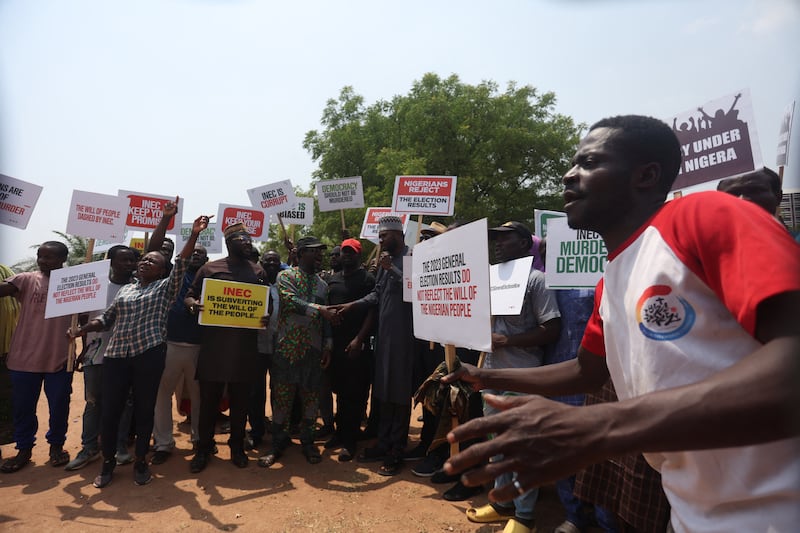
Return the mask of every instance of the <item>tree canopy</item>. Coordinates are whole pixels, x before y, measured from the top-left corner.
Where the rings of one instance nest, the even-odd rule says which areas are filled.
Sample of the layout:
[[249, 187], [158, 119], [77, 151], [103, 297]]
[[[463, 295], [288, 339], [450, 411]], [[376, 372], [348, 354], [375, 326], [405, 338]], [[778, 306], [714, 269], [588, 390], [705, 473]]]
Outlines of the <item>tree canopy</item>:
[[[571, 118], [554, 112], [556, 98], [553, 93], [539, 93], [532, 85], [519, 87], [512, 81], [502, 93], [495, 82], [485, 81], [475, 86], [462, 83], [455, 74], [445, 79], [430, 73], [414, 83], [409, 93], [367, 105], [352, 87], [344, 87], [337, 98], [328, 101], [321, 118], [322, 129], [307, 132], [303, 145], [319, 165], [312, 181], [361, 175], [363, 180], [366, 205], [371, 206], [390, 206], [396, 175], [458, 175], [454, 220], [468, 221], [487, 217], [490, 224], [499, 224], [509, 220], [518, 220], [532, 225], [534, 208], [556, 209], [561, 207], [560, 182], [578, 143], [582, 126], [575, 124]], [[339, 212], [317, 213], [312, 230], [315, 234], [338, 238], [341, 226]], [[356, 236], [363, 219], [363, 209], [345, 209], [346, 226]]]

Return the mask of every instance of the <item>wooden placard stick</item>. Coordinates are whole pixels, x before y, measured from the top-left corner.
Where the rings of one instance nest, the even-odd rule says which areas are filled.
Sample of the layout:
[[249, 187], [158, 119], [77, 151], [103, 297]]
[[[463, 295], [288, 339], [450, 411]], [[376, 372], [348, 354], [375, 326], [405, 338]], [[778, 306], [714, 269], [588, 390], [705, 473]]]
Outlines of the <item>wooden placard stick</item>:
[[[456, 347], [452, 344], [447, 344], [444, 346], [445, 350], [445, 360], [448, 372], [452, 373], [454, 369], [456, 357]], [[453, 457], [460, 452], [458, 443], [450, 443], [450, 456]], [[455, 429], [459, 425], [458, 416], [455, 414], [451, 414], [451, 429]], [[454, 395], [456, 394], [455, 389], [456, 388], [450, 387], [451, 400], [450, 405], [453, 406]]]

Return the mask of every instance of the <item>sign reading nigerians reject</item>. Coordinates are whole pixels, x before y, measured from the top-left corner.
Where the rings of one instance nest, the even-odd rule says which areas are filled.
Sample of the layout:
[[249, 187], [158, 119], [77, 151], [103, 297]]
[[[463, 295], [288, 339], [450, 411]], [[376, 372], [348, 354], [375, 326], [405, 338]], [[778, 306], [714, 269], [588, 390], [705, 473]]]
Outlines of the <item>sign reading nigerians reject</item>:
[[198, 321], [199, 325], [261, 329], [261, 317], [266, 314], [268, 302], [267, 298], [268, 286], [205, 278], [203, 282], [201, 299], [203, 307], [199, 314]]
[[412, 257], [413, 325], [416, 338], [483, 351], [491, 351], [490, 294], [488, 259], [488, 228], [486, 218], [447, 232], [416, 245]]

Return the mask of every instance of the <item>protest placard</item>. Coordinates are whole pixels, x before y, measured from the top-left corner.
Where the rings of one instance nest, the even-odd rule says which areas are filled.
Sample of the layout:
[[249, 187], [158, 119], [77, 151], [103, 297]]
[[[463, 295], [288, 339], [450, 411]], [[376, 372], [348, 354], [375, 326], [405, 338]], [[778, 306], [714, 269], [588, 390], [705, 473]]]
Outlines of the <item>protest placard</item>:
[[290, 180], [284, 180], [277, 182], [246, 190], [253, 207], [262, 211], [267, 214], [271, 214], [293, 209], [297, 204], [296, 196]]
[[519, 315], [521, 311], [528, 280], [533, 260], [532, 255], [522, 258], [490, 266], [491, 310], [491, 315]]
[[278, 223], [278, 217], [279, 215], [285, 224], [291, 224], [308, 226], [313, 224], [314, 218], [314, 211], [313, 198], [301, 197], [297, 197], [297, 206], [293, 209], [276, 213], [270, 214], [270, 223]]
[[553, 218], [561, 218], [567, 215], [563, 212], [546, 210], [534, 209], [535, 226], [534, 231], [535, 235], [541, 238], [547, 238], [547, 222]]
[[[175, 196], [167, 196], [155, 195], [130, 191], [118, 190], [118, 196], [128, 198], [129, 202], [128, 213], [125, 224], [126, 228], [143, 230], [144, 231], [151, 231], [156, 227], [163, 217], [163, 209], [166, 202], [175, 200]], [[177, 229], [175, 222], [175, 216], [169, 222], [167, 228], [167, 233], [175, 233]], [[183, 199], [180, 197], [178, 205], [178, 213], [183, 212]]]
[[378, 242], [378, 221], [384, 216], [391, 215], [395, 215], [400, 217], [402, 221], [405, 234], [409, 221], [408, 215], [393, 212], [391, 207], [369, 207], [366, 211], [360, 234], [360, 238], [369, 240], [376, 243]]
[[107, 295], [109, 280], [110, 260], [103, 260], [54, 270], [50, 272], [45, 315], [45, 319], [103, 309], [107, 306]]
[[128, 235], [127, 231], [123, 231], [122, 235], [119, 239], [106, 240], [100, 239], [96, 240], [94, 244], [93, 253], [96, 254], [104, 253], [114, 246], [119, 245], [124, 245], [128, 240]]
[[454, 210], [457, 176], [396, 176], [393, 198], [393, 210], [398, 213], [407, 213], [411, 214], [448, 216], [453, 214]]
[[0, 174], [0, 223], [21, 229], [26, 229], [34, 208], [42, 191], [42, 187], [31, 183], [8, 176]]
[[361, 176], [352, 177], [334, 180], [324, 180], [316, 183], [316, 187], [318, 204], [320, 212], [325, 212], [340, 209], [359, 208], [364, 206], [364, 200]]
[[415, 337], [436, 342], [483, 351], [491, 351], [490, 292], [488, 253], [488, 227], [486, 218], [449, 231], [434, 238], [416, 244], [412, 258], [413, 324]]
[[242, 222], [253, 240], [260, 240], [266, 238], [265, 223], [265, 214], [263, 210], [258, 209], [254, 209], [248, 206], [238, 206], [226, 204], [219, 204], [218, 211], [216, 229], [217, 229], [215, 238], [221, 243], [224, 241], [224, 232], [226, 228], [239, 222]]
[[608, 253], [603, 240], [598, 233], [587, 230], [576, 230], [569, 228], [566, 218], [550, 218], [547, 223], [546, 284], [546, 288], [557, 289], [580, 288], [594, 288], [604, 273]]
[[683, 158], [679, 173], [671, 190], [686, 193], [701, 190], [715, 189], [718, 180], [752, 171], [761, 166], [761, 159], [750, 96], [748, 89], [707, 102], [691, 110], [678, 114], [669, 121], [680, 143]]
[[[222, 241], [219, 237], [216, 231], [217, 223], [209, 223], [206, 229], [201, 231], [197, 238], [196, 245], [201, 245], [205, 247], [208, 254], [217, 253], [222, 253]], [[175, 247], [179, 249], [188, 241], [191, 234], [193, 223], [181, 223], [180, 245]]]
[[793, 116], [795, 103], [794, 101], [785, 108], [781, 121], [779, 133], [776, 161], [776, 166], [783, 166], [787, 165], [789, 145], [793, 121]]
[[206, 278], [203, 281], [201, 300], [203, 308], [199, 314], [198, 321], [200, 325], [256, 329], [261, 329], [261, 317], [266, 314], [268, 306], [268, 286]]
[[128, 198], [77, 190], [73, 191], [66, 228], [68, 234], [89, 238], [120, 241], [124, 236], [126, 219], [128, 212]]

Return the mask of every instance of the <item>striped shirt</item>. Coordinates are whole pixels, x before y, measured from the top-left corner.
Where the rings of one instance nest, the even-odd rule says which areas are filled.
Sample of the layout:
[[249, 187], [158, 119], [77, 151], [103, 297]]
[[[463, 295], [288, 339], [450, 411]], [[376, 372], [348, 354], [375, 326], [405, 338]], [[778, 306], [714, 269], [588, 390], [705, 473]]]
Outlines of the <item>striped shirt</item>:
[[106, 327], [114, 326], [111, 339], [105, 353], [106, 358], [122, 358], [133, 357], [166, 341], [168, 311], [177, 295], [187, 267], [187, 262], [178, 256], [168, 278], [160, 279], [143, 287], [138, 280], [122, 287], [111, 304], [101, 316], [97, 317]]

